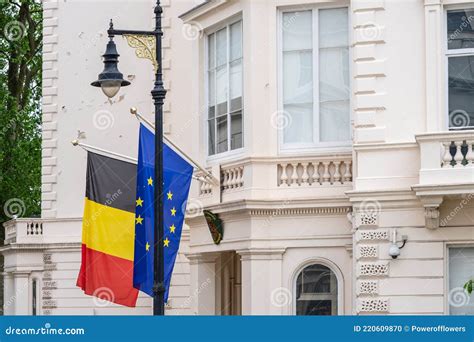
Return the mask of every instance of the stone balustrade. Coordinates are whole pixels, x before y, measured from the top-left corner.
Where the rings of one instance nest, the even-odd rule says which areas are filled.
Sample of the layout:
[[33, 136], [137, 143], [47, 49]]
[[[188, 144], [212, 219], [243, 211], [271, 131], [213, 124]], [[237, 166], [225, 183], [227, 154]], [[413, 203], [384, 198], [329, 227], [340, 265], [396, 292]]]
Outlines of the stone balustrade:
[[442, 160], [441, 167], [465, 167], [474, 166], [474, 154], [473, 150], [474, 140], [474, 135], [468, 140], [458, 139], [454, 140], [442, 141]]
[[79, 218], [63, 219], [62, 222], [55, 219], [33, 218], [19, 218], [17, 219], [13, 219], [4, 223], [5, 235], [4, 244], [19, 244], [52, 243], [75, 242], [80, 243], [81, 239], [81, 228], [82, 220]]
[[[198, 178], [197, 192], [191, 192], [191, 198], [198, 198], [202, 201], [204, 206], [230, 201], [293, 198], [344, 196], [344, 191], [352, 190], [352, 154], [348, 152], [344, 154], [294, 157], [266, 157], [244, 158], [223, 163], [212, 167], [214, 175], [220, 179], [220, 184], [213, 184], [204, 178], [202, 172], [196, 172], [195, 176]], [[320, 189], [315, 194], [314, 189]]]
[[346, 184], [352, 182], [352, 163], [350, 157], [346, 157], [338, 158], [336, 157], [332, 159], [326, 158], [322, 160], [294, 161], [283, 162], [278, 164], [278, 186], [298, 186], [307, 185], [312, 186], [325, 185]]

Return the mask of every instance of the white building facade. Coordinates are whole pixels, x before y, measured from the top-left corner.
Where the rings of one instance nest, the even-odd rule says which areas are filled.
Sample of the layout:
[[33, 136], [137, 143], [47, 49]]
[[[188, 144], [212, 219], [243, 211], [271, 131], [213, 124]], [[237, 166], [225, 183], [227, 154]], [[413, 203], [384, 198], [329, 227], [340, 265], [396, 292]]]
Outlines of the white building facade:
[[[245, 315], [474, 314], [474, 301], [462, 286], [474, 277], [474, 52], [474, 2], [459, 0], [357, 0], [347, 1], [271, 0], [164, 1], [164, 75], [167, 94], [164, 112], [165, 134], [219, 179], [219, 184], [193, 180], [181, 246], [173, 278], [167, 314]], [[105, 303], [84, 295], [75, 285], [80, 259], [80, 240], [85, 180], [86, 153], [69, 142], [79, 136], [84, 143], [136, 157], [138, 122], [128, 111], [134, 106], [149, 119], [153, 118], [150, 92], [153, 81], [153, 66], [147, 59], [138, 59], [125, 40], [115, 38], [120, 55], [119, 69], [133, 83], [110, 101], [90, 85], [102, 68], [99, 57], [105, 48], [108, 19], [113, 17], [116, 28], [149, 29], [153, 24], [153, 1], [44, 1], [42, 219], [19, 218], [5, 223], [4, 314], [151, 314], [151, 299], [141, 296], [135, 310]], [[207, 209], [219, 215], [225, 225], [221, 244], [215, 245], [201, 210]]]

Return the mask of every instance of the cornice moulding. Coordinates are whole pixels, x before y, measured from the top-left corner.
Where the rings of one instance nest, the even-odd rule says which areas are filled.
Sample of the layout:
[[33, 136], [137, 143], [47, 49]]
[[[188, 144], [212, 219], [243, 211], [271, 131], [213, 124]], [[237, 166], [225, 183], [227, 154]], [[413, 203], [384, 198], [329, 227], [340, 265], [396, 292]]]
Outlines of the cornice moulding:
[[220, 6], [228, 2], [228, 0], [207, 0], [202, 3], [194, 7], [178, 16], [181, 20], [186, 23], [197, 19], [203, 15]]

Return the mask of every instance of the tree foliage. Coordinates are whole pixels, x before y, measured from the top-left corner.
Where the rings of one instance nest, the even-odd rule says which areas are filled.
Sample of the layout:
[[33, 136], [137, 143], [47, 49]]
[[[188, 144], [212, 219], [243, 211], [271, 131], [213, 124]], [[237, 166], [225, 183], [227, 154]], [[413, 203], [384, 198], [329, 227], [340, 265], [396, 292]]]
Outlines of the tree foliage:
[[11, 0], [9, 1], [0, 1], [0, 175], [0, 223], [9, 219], [14, 215], [21, 216], [35, 216], [40, 214], [41, 179], [41, 83], [42, 61], [42, 10], [40, 1], [26, 0]]

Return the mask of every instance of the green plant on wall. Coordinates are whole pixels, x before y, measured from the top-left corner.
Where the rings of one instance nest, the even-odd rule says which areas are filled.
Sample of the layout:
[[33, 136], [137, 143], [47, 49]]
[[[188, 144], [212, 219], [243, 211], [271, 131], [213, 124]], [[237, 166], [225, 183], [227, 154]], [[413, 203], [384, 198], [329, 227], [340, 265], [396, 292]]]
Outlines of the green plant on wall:
[[471, 295], [473, 291], [473, 286], [474, 280], [472, 279], [471, 279], [465, 283], [463, 287], [468, 294]]

